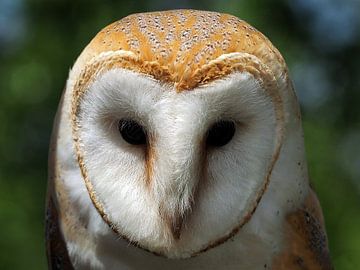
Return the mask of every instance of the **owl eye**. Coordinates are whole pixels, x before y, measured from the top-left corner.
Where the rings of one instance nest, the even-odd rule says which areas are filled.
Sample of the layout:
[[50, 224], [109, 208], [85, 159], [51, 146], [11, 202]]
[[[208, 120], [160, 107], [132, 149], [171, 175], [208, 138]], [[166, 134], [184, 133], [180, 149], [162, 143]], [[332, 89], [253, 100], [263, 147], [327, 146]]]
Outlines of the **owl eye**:
[[235, 126], [234, 122], [230, 121], [220, 121], [216, 123], [208, 130], [207, 134], [206, 143], [206, 144], [210, 146], [220, 147], [225, 145], [230, 142], [234, 135], [235, 131]]
[[127, 120], [123, 119], [119, 121], [119, 131], [125, 141], [133, 145], [141, 145], [146, 144], [147, 140], [146, 137], [146, 133], [144, 129], [140, 124], [133, 120]]

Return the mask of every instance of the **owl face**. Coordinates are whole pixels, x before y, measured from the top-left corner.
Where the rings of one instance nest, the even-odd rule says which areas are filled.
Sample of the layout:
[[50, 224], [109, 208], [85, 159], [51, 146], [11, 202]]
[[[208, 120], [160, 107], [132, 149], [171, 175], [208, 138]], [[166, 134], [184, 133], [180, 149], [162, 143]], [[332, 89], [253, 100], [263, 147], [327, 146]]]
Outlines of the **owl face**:
[[[170, 257], [189, 257], [222, 243], [235, 234], [252, 216], [268, 185], [271, 173], [279, 153], [283, 136], [283, 113], [281, 96], [277, 82], [277, 75], [270, 67], [279, 63], [273, 47], [261, 45], [262, 50], [254, 48], [261, 35], [236, 17], [196, 11], [182, 11], [184, 16], [212, 20], [223, 23], [216, 31], [221, 31], [225, 26], [232, 30], [235, 38], [227, 37], [227, 46], [208, 37], [206, 42], [195, 38], [187, 45], [176, 45], [169, 37], [164, 40], [173, 46], [169, 52], [164, 52], [159, 44], [157, 54], [151, 39], [145, 41], [136, 35], [147, 35], [128, 30], [126, 17], [114, 33], [106, 29], [96, 37], [80, 57], [68, 87], [72, 88], [71, 125], [77, 160], [91, 200], [104, 221], [111, 227], [116, 234], [145, 249]], [[241, 32], [245, 40], [249, 32], [254, 32], [253, 45], [254, 54], [250, 54], [238, 44], [236, 35], [241, 27], [248, 30]], [[133, 18], [142, 30], [144, 21], [148, 23], [151, 33], [158, 33], [149, 26], [156, 23], [156, 14], [140, 15]], [[168, 23], [168, 32], [178, 36], [185, 35], [198, 22], [192, 18], [194, 25], [181, 25], [174, 31]], [[102, 46], [116, 46], [115, 34], [122, 38], [128, 33], [128, 42], [106, 50]], [[178, 12], [165, 14], [170, 21], [182, 14]], [[215, 48], [213, 52], [209, 52], [208, 43]], [[268, 51], [272, 57], [263, 58]]]
[[276, 116], [273, 102], [262, 86], [249, 73], [237, 73], [193, 91], [177, 93], [168, 85], [162, 84], [150, 77], [123, 69], [115, 69], [107, 72], [95, 80], [81, 99], [77, 120], [79, 145], [78, 153], [82, 158], [83, 174], [91, 185], [90, 191], [109, 225], [122, 235], [147, 249], [166, 254], [168, 250], [182, 255], [195, 253], [229, 235], [247, 220], [261, 195], [268, 178], [276, 148]]

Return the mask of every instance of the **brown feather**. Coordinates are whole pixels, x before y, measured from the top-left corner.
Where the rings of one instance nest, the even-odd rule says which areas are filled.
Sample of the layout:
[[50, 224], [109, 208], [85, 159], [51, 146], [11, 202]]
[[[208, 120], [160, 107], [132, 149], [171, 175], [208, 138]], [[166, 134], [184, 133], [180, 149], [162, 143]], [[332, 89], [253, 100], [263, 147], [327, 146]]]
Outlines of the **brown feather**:
[[286, 245], [283, 252], [275, 258], [272, 269], [277, 270], [287, 270], [291, 269], [298, 270], [329, 270], [333, 269], [330, 258], [328, 247], [327, 238], [324, 225], [324, 221], [319, 202], [313, 190], [310, 190], [310, 193], [305, 202], [302, 208], [289, 214], [286, 219], [285, 231], [286, 233]]

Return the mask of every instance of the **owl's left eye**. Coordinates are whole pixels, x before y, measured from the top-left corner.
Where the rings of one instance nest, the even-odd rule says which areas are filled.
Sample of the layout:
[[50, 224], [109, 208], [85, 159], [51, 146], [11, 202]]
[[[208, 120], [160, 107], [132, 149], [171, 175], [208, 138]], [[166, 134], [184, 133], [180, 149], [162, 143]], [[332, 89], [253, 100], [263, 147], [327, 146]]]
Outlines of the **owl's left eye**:
[[133, 120], [123, 119], [119, 121], [119, 126], [118, 126], [120, 134], [121, 134], [124, 140], [130, 144], [135, 145], [141, 145], [146, 144], [147, 140], [146, 135], [146, 133], [144, 129], [140, 124]]

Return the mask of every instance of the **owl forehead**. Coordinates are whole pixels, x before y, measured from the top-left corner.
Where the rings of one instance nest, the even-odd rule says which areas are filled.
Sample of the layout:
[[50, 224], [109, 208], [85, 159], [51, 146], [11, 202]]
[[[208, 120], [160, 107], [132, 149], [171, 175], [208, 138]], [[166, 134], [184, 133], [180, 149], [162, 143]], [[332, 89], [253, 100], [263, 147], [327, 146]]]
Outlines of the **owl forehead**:
[[232, 63], [227, 63], [225, 68], [221, 67], [214, 71], [205, 70], [207, 65], [222, 56], [234, 53], [245, 53], [255, 56], [262, 63], [268, 67], [275, 77], [281, 77], [282, 73], [286, 72], [286, 66], [281, 56], [271, 43], [263, 35], [250, 25], [234, 16], [220, 13], [194, 10], [174, 10], [167, 11], [133, 14], [122, 19], [106, 27], [98, 33], [85, 50], [81, 59], [86, 63], [102, 54], [109, 52], [129, 52], [128, 58], [114, 65], [148, 74], [162, 81], [175, 83], [177, 90], [191, 89], [202, 83], [227, 75], [233, 70]]
[[[236, 46], [240, 41], [237, 37], [238, 29], [242, 22], [235, 17], [219, 13], [187, 10], [135, 14], [127, 17], [111, 25], [100, 32], [101, 40], [105, 48], [114, 46], [118, 49], [128, 50], [134, 52], [143, 60], [147, 61], [156, 60], [163, 64], [167, 64], [172, 63], [176, 69], [185, 62], [192, 67], [201, 65], [205, 62], [215, 58], [222, 54], [236, 51]], [[245, 31], [254, 32], [253, 27], [243, 25]], [[114, 44], [114, 40], [119, 40], [119, 44]]]

